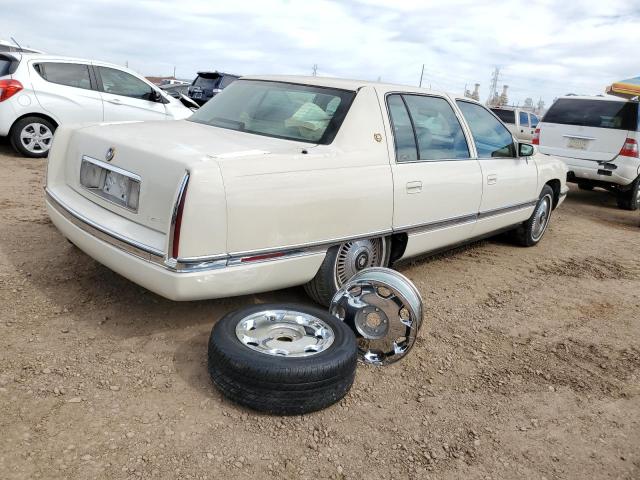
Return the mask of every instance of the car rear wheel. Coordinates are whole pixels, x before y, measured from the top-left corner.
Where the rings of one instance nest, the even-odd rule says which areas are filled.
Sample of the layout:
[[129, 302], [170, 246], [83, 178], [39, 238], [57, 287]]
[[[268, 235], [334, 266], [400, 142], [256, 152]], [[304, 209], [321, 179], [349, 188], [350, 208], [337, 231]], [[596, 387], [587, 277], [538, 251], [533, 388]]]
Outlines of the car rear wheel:
[[305, 285], [305, 290], [312, 299], [323, 306], [329, 306], [332, 298], [341, 286], [345, 283], [354, 275], [365, 268], [374, 267], [384, 267], [388, 265], [390, 249], [388, 239], [381, 237], [349, 241], [329, 249], [323, 262], [315, 277]]
[[534, 246], [540, 241], [547, 229], [550, 219], [551, 213], [553, 209], [553, 191], [550, 186], [546, 185], [543, 188], [533, 213], [530, 218], [515, 230], [515, 238], [518, 243], [523, 246]]
[[40, 117], [25, 117], [14, 124], [10, 133], [10, 141], [15, 150], [25, 157], [34, 158], [39, 158], [46, 157], [50, 149], [56, 127], [51, 121]]
[[633, 183], [630, 190], [618, 194], [617, 199], [617, 203], [619, 208], [626, 210], [634, 211], [640, 209], [640, 177], [638, 177]]

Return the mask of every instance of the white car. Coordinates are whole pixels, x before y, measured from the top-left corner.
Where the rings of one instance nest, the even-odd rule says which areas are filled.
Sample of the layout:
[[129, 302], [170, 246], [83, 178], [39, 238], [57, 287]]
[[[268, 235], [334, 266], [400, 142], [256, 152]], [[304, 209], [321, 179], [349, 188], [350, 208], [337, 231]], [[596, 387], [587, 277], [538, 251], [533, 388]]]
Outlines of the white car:
[[539, 152], [560, 157], [568, 166], [568, 181], [577, 183], [579, 188], [589, 190], [599, 186], [616, 194], [619, 208], [634, 210], [640, 209], [640, 162], [638, 144], [640, 137], [638, 130], [638, 102], [611, 96], [585, 97], [581, 96], [567, 96], [556, 100], [539, 124], [533, 143], [539, 145]]
[[134, 72], [119, 66], [102, 62], [39, 54], [0, 53], [0, 136], [9, 136], [10, 142], [18, 152], [27, 157], [45, 157], [48, 153], [54, 132], [58, 126], [65, 124], [90, 123], [135, 120], [166, 120], [187, 118], [192, 112], [179, 101], [173, 98]]
[[491, 109], [503, 122], [512, 133], [517, 140], [524, 142], [531, 142], [539, 122], [539, 117], [535, 114], [516, 107], [491, 107]]
[[534, 157], [532, 145], [518, 144], [497, 117], [479, 103], [419, 88], [337, 79], [268, 76], [241, 78], [186, 120], [59, 129], [49, 159], [45, 202], [51, 219], [64, 236], [90, 256], [129, 279], [165, 297], [176, 300], [204, 299], [253, 293], [305, 284], [312, 298], [326, 305], [337, 289], [355, 273], [368, 266], [382, 266], [512, 229], [522, 245], [536, 245], [546, 230], [552, 210], [566, 198], [566, 165], [550, 157]]

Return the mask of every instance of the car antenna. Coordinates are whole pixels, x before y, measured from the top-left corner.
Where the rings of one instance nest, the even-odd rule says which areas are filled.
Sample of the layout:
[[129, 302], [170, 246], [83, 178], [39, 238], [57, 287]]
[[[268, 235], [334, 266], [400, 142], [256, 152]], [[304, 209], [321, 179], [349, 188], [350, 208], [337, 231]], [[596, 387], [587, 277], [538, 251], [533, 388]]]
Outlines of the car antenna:
[[18, 47], [18, 52], [20, 55], [20, 61], [22, 61], [22, 48], [18, 42], [16, 41], [14, 37], [10, 37], [10, 38]]

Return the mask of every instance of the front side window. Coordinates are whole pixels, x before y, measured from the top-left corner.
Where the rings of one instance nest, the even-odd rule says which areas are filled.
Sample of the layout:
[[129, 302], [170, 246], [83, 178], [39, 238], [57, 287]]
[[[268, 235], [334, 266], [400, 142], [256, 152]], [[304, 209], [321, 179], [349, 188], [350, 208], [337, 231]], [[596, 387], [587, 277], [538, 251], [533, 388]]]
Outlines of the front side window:
[[481, 105], [465, 101], [458, 100], [457, 103], [471, 130], [477, 152], [479, 158], [512, 158], [516, 157], [516, 153], [512, 136], [508, 129], [486, 109]]
[[255, 134], [306, 142], [325, 144], [331, 143], [341, 125], [355, 95], [354, 91], [344, 90], [314, 86], [255, 80], [236, 80], [192, 115], [188, 120], [218, 127]]
[[87, 89], [91, 89], [91, 84], [89, 71], [89, 67], [83, 64], [65, 63], [57, 63], [47, 62], [35, 65], [36, 71], [47, 81], [53, 83], [78, 88]]
[[528, 113], [524, 112], [520, 112], [519, 115], [520, 126], [523, 127], [529, 127], [529, 117]]
[[111, 94], [118, 95], [140, 99], [149, 100], [152, 93], [152, 88], [147, 84], [141, 80], [130, 74], [116, 69], [105, 67], [97, 67], [102, 83], [104, 92]]

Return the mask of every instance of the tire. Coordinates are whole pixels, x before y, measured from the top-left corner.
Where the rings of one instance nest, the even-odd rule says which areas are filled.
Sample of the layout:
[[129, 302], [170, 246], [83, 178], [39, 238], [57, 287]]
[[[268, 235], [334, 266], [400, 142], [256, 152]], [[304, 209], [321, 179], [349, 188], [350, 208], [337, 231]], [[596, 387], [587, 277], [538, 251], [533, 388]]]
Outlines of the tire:
[[617, 194], [617, 204], [619, 208], [626, 210], [634, 211], [640, 209], [640, 176], [632, 184], [631, 189], [621, 193]]
[[594, 186], [586, 183], [578, 183], [578, 188], [581, 190], [588, 191], [592, 191], [594, 188]]
[[[549, 185], [545, 185], [541, 192], [533, 213], [529, 219], [521, 224], [515, 231], [515, 238], [517, 243], [526, 247], [530, 247], [536, 245], [542, 238], [548, 226], [553, 208], [553, 190]], [[545, 222], [541, 223], [542, 219]]]
[[321, 266], [315, 277], [304, 286], [306, 293], [318, 304], [328, 307], [334, 295], [342, 285], [357, 272], [367, 267], [388, 267], [390, 251], [389, 239], [382, 237], [375, 238], [358, 240], [347, 242], [329, 249]]
[[[294, 415], [316, 411], [334, 404], [346, 395], [354, 381], [357, 362], [357, 349], [355, 335], [348, 326], [327, 312], [314, 307], [286, 304], [264, 304], [240, 309], [226, 315], [213, 326], [208, 347], [208, 370], [213, 384], [227, 397], [234, 402], [258, 411], [282, 415]], [[295, 357], [271, 354], [256, 350], [261, 347], [256, 342], [254, 348], [242, 342], [235, 329], [246, 318], [264, 311], [291, 311], [320, 319], [333, 335], [333, 342], [321, 351], [303, 356]], [[269, 335], [273, 335], [274, 330], [264, 316], [260, 316], [267, 325]], [[261, 344], [266, 345], [266, 339]]]
[[[12, 127], [9, 135], [10, 141], [14, 149], [24, 157], [33, 158], [42, 158], [47, 156], [50, 149], [51, 144], [56, 127], [51, 121], [40, 117], [30, 116], [18, 120]], [[30, 143], [27, 139], [28, 134], [32, 136]]]

